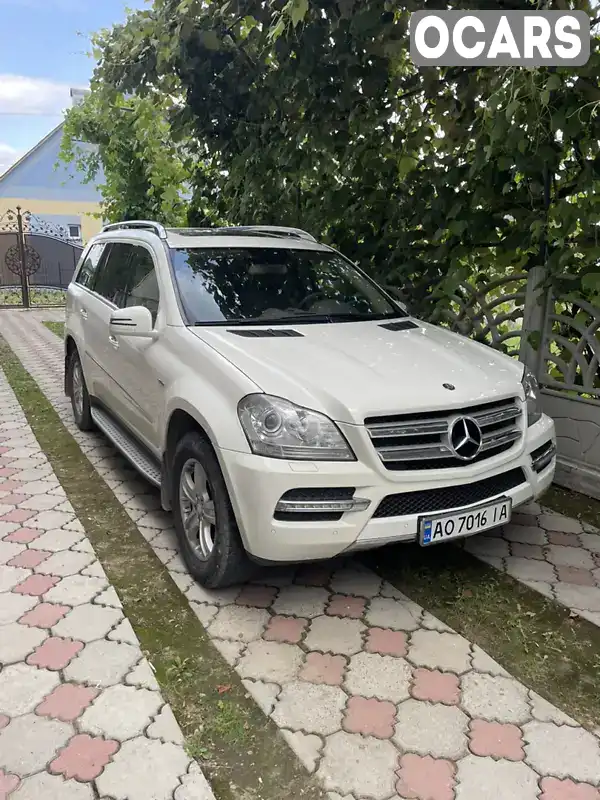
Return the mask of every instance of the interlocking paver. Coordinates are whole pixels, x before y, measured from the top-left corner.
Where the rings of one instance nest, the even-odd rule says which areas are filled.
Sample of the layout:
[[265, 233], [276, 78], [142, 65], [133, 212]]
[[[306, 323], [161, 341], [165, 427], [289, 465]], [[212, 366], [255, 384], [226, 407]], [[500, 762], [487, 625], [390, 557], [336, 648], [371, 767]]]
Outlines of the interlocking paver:
[[454, 800], [454, 791], [456, 767], [452, 762], [441, 759], [435, 759], [430, 756], [421, 756], [413, 754], [407, 754], [401, 757], [396, 790], [399, 796], [403, 798], [415, 798], [421, 800]]
[[38, 598], [33, 596], [17, 594], [12, 592], [5, 592], [0, 595], [0, 625], [4, 625], [16, 621], [26, 613], [35, 607], [38, 603]]
[[99, 776], [113, 754], [117, 751], [119, 746], [118, 742], [111, 740], [106, 740], [100, 737], [91, 737], [86, 734], [80, 734], [73, 737], [59, 754], [50, 764], [48, 768], [52, 774], [61, 774], [67, 779], [74, 778], [80, 781], [91, 781]]
[[342, 684], [343, 680], [344, 670], [346, 666], [346, 659], [340, 655], [332, 655], [328, 653], [312, 652], [307, 655], [305, 663], [300, 675], [300, 679], [314, 683], [321, 683], [329, 685], [338, 686]]
[[159, 693], [131, 686], [118, 685], [107, 688], [83, 714], [79, 722], [81, 730], [97, 735], [122, 741], [143, 733], [161, 707], [162, 701]]
[[600, 783], [600, 740], [592, 734], [582, 729], [536, 721], [532, 721], [523, 727], [527, 762], [541, 774], [561, 778], [571, 778], [577, 781]]
[[514, 761], [524, 760], [525, 754], [523, 747], [522, 734], [521, 729], [514, 725], [489, 722], [485, 720], [476, 719], [471, 721], [469, 735], [470, 739], [469, 746], [473, 754], [480, 756], [490, 756], [498, 759], [502, 758]]
[[17, 792], [10, 796], [10, 800], [57, 800], [93, 800], [94, 795], [90, 784], [83, 784], [73, 780], [66, 781], [60, 776], [51, 775], [47, 772], [41, 772], [23, 781]]
[[[58, 584], [45, 593], [45, 597], [46, 601], [74, 606], [88, 603], [98, 594], [106, 588], [107, 582], [101, 579], [85, 576], [78, 574], [62, 578]], [[47, 576], [33, 576], [41, 578]]]
[[281, 589], [278, 596], [274, 602], [272, 607], [275, 612], [280, 615], [292, 615], [307, 618], [313, 618], [323, 614], [328, 600], [329, 594], [325, 589], [317, 587], [288, 586]]
[[22, 778], [44, 769], [48, 763], [73, 734], [72, 726], [57, 720], [46, 719], [33, 714], [27, 714], [13, 720], [9, 726], [0, 732], [0, 767], [8, 771], [18, 775]]
[[312, 773], [315, 769], [318, 760], [323, 747], [323, 742], [320, 737], [313, 734], [305, 734], [299, 731], [295, 732], [286, 730], [283, 730], [283, 735], [287, 742], [297, 755], [307, 770]]
[[261, 636], [269, 619], [269, 615], [266, 610], [250, 608], [242, 606], [223, 606], [211, 623], [208, 629], [211, 635], [217, 638], [228, 639], [249, 642]]
[[542, 791], [539, 800], [600, 800], [600, 791], [590, 784], [576, 783], [568, 779], [563, 781], [555, 778], [543, 778], [540, 784]]
[[81, 714], [98, 695], [100, 690], [74, 684], [64, 683], [57, 686], [35, 709], [36, 714], [67, 722], [74, 722]]
[[538, 794], [538, 775], [528, 766], [522, 762], [513, 762], [505, 760], [496, 760], [489, 757], [484, 758], [470, 755], [458, 762], [456, 800], [510, 800], [537, 800]]
[[281, 683], [293, 680], [296, 676], [303, 661], [303, 654], [299, 647], [290, 644], [261, 640], [257, 640], [249, 644], [238, 665], [239, 674], [244, 678], [251, 678], [270, 682]]
[[351, 658], [347, 671], [345, 682], [345, 686], [350, 693], [366, 697], [375, 697], [381, 700], [388, 700], [395, 703], [402, 701], [409, 696], [409, 688], [411, 676], [411, 669], [408, 663], [403, 659], [363, 652]]
[[295, 644], [300, 642], [307, 625], [307, 620], [292, 617], [274, 616], [269, 620], [267, 628], [263, 636], [265, 640]]
[[511, 678], [471, 672], [462, 677], [462, 706], [471, 715], [476, 718], [505, 723], [522, 724], [531, 718], [526, 687]]
[[411, 636], [408, 654], [408, 659], [418, 666], [452, 672], [459, 674], [464, 672], [470, 668], [470, 647], [469, 642], [458, 634], [424, 630], [418, 630]]
[[243, 684], [247, 690], [265, 714], [269, 716], [273, 710], [277, 698], [281, 690], [280, 685], [273, 683], [267, 683], [259, 680], [243, 679]]
[[457, 759], [466, 753], [468, 744], [467, 735], [468, 719], [464, 712], [457, 707], [418, 701], [410, 698], [399, 705], [397, 712], [397, 723], [395, 731], [394, 740], [401, 750], [415, 752], [421, 755], [431, 755], [436, 758]]
[[329, 652], [346, 655], [352, 655], [359, 652], [363, 648], [362, 634], [367, 628], [361, 621], [352, 619], [323, 616], [318, 616], [310, 621], [309, 629], [304, 642], [307, 648], [324, 652]]
[[10, 717], [20, 715], [33, 710], [59, 683], [59, 677], [55, 672], [30, 666], [24, 663], [20, 663], [5, 667], [0, 673], [0, 709]]
[[366, 615], [366, 619], [369, 625], [384, 628], [403, 631], [414, 631], [418, 628], [421, 613], [418, 607], [408, 601], [384, 597], [372, 599], [369, 605]]
[[42, 643], [47, 636], [47, 632], [41, 629], [25, 627], [17, 623], [12, 623], [3, 627], [0, 636], [0, 665], [4, 666], [22, 661], [37, 647]]
[[319, 768], [316, 774], [323, 784], [325, 789], [338, 792], [343, 795], [353, 791], [358, 796], [383, 800], [394, 794], [395, 775], [398, 753], [391, 742], [339, 731], [327, 739]]
[[458, 705], [460, 698], [460, 688], [458, 676], [452, 673], [445, 673], [438, 670], [431, 670], [421, 668], [414, 670], [413, 677], [413, 684], [411, 690], [411, 695], [418, 700], [424, 700], [436, 703], [442, 703], [448, 705]]
[[105, 637], [111, 629], [123, 616], [120, 610], [89, 603], [80, 605], [74, 608], [55, 625], [52, 630], [53, 635], [57, 636], [75, 638], [85, 643]]
[[162, 741], [139, 736], [124, 743], [96, 781], [99, 791], [117, 800], [170, 800], [179, 783], [180, 776], [186, 774], [190, 761], [182, 747], [169, 742], [163, 743]]
[[183, 734], [169, 705], [164, 705], [160, 711], [155, 717], [153, 722], [148, 727], [146, 731], [147, 736], [154, 739], [159, 739], [166, 742], [172, 742], [176, 744], [183, 744], [184, 740]]
[[291, 682], [284, 686], [278, 700], [272, 716], [277, 724], [295, 731], [300, 730], [305, 732], [326, 735], [341, 730], [342, 711], [346, 702], [346, 695], [337, 687], [305, 682]]
[[63, 670], [84, 646], [83, 642], [71, 639], [66, 639], [53, 636], [48, 638], [27, 657], [26, 662], [27, 664], [51, 670]]

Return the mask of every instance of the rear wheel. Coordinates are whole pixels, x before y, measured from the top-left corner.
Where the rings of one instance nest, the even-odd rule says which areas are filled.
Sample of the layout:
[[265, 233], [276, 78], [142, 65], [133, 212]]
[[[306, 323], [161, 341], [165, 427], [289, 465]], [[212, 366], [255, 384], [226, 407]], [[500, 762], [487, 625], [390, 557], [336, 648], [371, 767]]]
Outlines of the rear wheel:
[[245, 581], [252, 574], [252, 565], [243, 547], [227, 489], [217, 458], [210, 444], [198, 433], [192, 432], [185, 435], [178, 443], [173, 460], [172, 479], [173, 515], [183, 558], [191, 573], [200, 583], [209, 588], [220, 588]]
[[77, 351], [74, 350], [68, 362], [68, 384], [70, 391], [71, 403], [75, 422], [80, 430], [85, 431], [90, 431], [95, 427], [91, 415], [91, 411], [90, 400], [84, 376], [80, 358]]

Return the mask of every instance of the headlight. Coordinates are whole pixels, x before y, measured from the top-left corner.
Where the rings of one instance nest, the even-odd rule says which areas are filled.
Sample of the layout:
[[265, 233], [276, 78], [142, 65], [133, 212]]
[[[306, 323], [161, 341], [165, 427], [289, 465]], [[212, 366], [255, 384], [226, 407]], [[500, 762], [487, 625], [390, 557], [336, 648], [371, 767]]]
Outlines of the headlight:
[[533, 373], [529, 368], [525, 367], [522, 382], [524, 390], [527, 407], [527, 411], [528, 427], [537, 422], [541, 418], [542, 413], [539, 409], [539, 385], [537, 379]]
[[323, 415], [296, 405], [284, 399], [263, 394], [253, 394], [242, 399], [238, 406], [238, 417], [253, 452], [258, 455], [280, 458], [304, 460], [355, 460], [354, 455], [345, 439], [332, 420]]

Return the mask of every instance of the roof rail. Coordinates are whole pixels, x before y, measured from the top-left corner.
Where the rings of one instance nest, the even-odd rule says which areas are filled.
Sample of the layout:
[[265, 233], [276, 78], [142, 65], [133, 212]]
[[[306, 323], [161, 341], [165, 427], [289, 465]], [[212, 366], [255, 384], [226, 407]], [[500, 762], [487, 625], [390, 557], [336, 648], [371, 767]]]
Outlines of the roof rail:
[[313, 235], [301, 229], [293, 227], [271, 226], [254, 225], [252, 226], [236, 226], [236, 229], [242, 231], [253, 231], [257, 233], [288, 235], [288, 236], [301, 238], [313, 241], [317, 241]]
[[139, 229], [152, 230], [162, 239], [167, 239], [167, 233], [165, 228], [160, 223], [146, 220], [128, 220], [120, 222], [106, 225], [101, 229], [103, 233], [108, 231], [134, 229]]

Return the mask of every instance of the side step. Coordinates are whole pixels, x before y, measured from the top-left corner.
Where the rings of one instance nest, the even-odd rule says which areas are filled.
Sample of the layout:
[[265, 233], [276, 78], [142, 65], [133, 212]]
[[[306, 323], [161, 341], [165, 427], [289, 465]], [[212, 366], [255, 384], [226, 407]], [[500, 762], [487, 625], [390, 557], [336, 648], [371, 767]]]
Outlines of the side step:
[[94, 406], [91, 409], [91, 415], [94, 422], [101, 431], [144, 478], [155, 486], [160, 487], [161, 483], [161, 468], [155, 461], [130, 433], [123, 428], [114, 418], [101, 408]]

